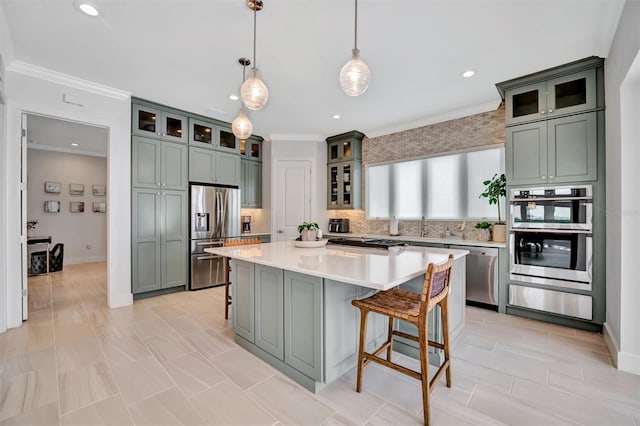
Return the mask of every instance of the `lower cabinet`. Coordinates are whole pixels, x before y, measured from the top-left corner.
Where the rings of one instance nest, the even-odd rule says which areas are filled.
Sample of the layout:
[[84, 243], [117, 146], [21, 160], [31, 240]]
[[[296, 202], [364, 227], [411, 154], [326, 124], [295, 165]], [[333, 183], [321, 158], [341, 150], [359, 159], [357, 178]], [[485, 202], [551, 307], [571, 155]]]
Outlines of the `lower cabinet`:
[[255, 281], [254, 285], [255, 293], [255, 344], [259, 347], [280, 360], [284, 360], [284, 353], [285, 349], [284, 340], [284, 325], [285, 319], [283, 314], [284, 310], [284, 277], [283, 270], [261, 265], [255, 265]]
[[322, 331], [322, 289], [323, 279], [289, 271], [284, 271], [284, 284], [285, 348], [284, 361], [307, 376], [319, 381], [322, 373], [322, 342], [323, 338]]
[[233, 293], [232, 326], [235, 333], [271, 355], [312, 379], [320, 381], [322, 371], [322, 279], [305, 275], [242, 261], [232, 261], [232, 289]]
[[186, 191], [161, 191], [149, 189], [133, 189], [132, 196], [132, 290], [134, 294], [187, 285], [187, 241], [186, 237], [188, 230], [187, 204], [188, 198]]

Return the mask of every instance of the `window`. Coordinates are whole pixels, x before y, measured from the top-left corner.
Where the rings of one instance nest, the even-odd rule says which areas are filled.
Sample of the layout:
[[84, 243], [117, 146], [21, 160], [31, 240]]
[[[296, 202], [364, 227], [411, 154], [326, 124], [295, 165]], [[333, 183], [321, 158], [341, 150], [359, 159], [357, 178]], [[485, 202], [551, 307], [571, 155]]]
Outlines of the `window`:
[[499, 147], [396, 163], [370, 166], [366, 167], [366, 217], [370, 219], [387, 219], [394, 216], [399, 219], [419, 220], [423, 217], [429, 219], [448, 219], [479, 218], [497, 219], [496, 205], [490, 205], [486, 199], [478, 197], [485, 190], [482, 182], [504, 172], [504, 147]]

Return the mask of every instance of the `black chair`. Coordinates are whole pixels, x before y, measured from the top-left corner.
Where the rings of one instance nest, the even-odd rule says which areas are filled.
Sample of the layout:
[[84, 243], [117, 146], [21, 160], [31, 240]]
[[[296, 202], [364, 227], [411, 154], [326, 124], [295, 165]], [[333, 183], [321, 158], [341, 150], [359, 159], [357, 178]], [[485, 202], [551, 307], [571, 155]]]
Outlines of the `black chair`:
[[[63, 268], [64, 244], [58, 242], [53, 249], [49, 251], [49, 272], [61, 271]], [[31, 253], [31, 274], [41, 274], [46, 273], [46, 251], [40, 251]]]

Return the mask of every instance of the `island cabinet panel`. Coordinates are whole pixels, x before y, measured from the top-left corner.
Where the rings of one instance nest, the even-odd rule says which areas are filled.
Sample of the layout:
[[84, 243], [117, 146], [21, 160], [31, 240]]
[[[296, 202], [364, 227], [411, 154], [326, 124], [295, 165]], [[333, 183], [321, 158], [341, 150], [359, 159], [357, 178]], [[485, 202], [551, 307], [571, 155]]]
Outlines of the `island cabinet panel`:
[[284, 357], [286, 363], [307, 376], [317, 381], [321, 380], [322, 368], [322, 295], [323, 279], [290, 271], [284, 271], [285, 335], [285, 352]]
[[239, 261], [231, 261], [231, 266], [232, 298], [233, 302], [232, 315], [232, 326], [235, 333], [253, 344], [255, 341], [255, 322], [254, 311], [255, 307], [254, 270], [254, 264], [249, 262]]
[[[360, 311], [351, 304], [352, 300], [368, 297], [377, 291], [368, 288], [351, 285], [325, 278], [324, 295], [324, 333], [326, 337], [324, 341], [324, 382], [329, 383], [337, 379], [353, 368], [357, 361], [357, 352], [359, 339]], [[388, 328], [388, 317], [372, 313], [368, 317], [366, 347], [369, 352], [378, 347], [386, 340]]]
[[284, 360], [284, 281], [283, 270], [261, 265], [255, 265], [255, 344], [259, 347], [280, 360]]

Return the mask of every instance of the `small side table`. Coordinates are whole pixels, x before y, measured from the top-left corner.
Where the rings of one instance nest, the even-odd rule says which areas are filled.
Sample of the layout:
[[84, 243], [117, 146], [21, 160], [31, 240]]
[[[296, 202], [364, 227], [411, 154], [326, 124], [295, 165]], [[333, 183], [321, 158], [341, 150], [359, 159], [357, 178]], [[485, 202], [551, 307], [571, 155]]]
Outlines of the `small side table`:
[[[52, 236], [39, 236], [35, 237], [27, 237], [27, 245], [31, 245], [46, 244], [46, 275], [50, 275], [50, 245], [52, 241]], [[30, 274], [33, 275], [42, 275], [40, 274]]]

